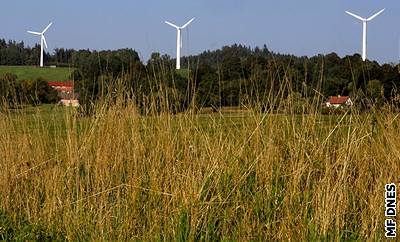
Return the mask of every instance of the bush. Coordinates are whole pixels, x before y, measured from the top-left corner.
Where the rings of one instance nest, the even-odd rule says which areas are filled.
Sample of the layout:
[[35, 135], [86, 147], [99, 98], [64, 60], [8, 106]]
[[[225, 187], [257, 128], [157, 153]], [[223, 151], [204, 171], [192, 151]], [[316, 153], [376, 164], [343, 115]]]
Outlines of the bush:
[[53, 103], [57, 103], [60, 99], [56, 90], [55, 90], [48, 85], [47, 81], [41, 78], [39, 78], [34, 81], [30, 80], [25, 80], [20, 82], [21, 90], [21, 98], [22, 102], [30, 104], [39, 104], [46, 103], [48, 104]]

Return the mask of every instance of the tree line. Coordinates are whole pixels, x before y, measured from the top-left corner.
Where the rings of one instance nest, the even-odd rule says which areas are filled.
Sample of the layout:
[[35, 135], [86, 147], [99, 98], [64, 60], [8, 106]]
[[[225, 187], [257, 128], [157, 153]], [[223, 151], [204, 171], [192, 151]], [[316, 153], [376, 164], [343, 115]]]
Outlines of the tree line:
[[[272, 52], [266, 46], [253, 48], [246, 46], [236, 44], [212, 51], [206, 51], [197, 55], [182, 57], [183, 70], [174, 70], [175, 59], [159, 53], [152, 53], [150, 58], [145, 64], [141, 61], [137, 52], [132, 49], [124, 49], [109, 51], [75, 50], [71, 49], [55, 49], [53, 54], [45, 53], [45, 61], [60, 66], [68, 66], [76, 68], [71, 76], [75, 81], [77, 90], [80, 94], [80, 102], [85, 105], [95, 102], [103, 94], [112, 92], [109, 88], [117, 83], [126, 90], [130, 91], [140, 105], [146, 105], [143, 100], [150, 100], [158, 96], [162, 96], [172, 100], [167, 103], [178, 111], [185, 109], [192, 105], [199, 107], [209, 107], [236, 106], [246, 103], [253, 102], [264, 103], [267, 99], [278, 96], [284, 100], [294, 93], [301, 100], [318, 96], [323, 100], [330, 96], [347, 95], [358, 97], [365, 107], [368, 100], [376, 103], [397, 100], [398, 90], [400, 83], [399, 66], [394, 64], [385, 64], [381, 65], [375, 61], [362, 61], [361, 56], [357, 54], [341, 57], [334, 53], [309, 57], [304, 56], [300, 57]], [[37, 63], [40, 53], [40, 46], [25, 47], [23, 42], [19, 43], [11, 41], [0, 40], [0, 65], [33, 65]]]

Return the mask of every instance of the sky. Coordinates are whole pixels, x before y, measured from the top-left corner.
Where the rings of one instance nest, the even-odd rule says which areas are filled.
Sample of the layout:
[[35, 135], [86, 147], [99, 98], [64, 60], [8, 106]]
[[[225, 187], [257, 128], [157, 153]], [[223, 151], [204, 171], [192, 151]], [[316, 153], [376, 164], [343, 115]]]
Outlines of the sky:
[[104, 0], [40, 0], [30, 1], [15, 0], [2, 2], [0, 13], [0, 38], [22, 41], [31, 46], [38, 42], [39, 38], [26, 32], [27, 30], [40, 31], [52, 20], [53, 24], [46, 35], [50, 53], [55, 48], [66, 48], [100, 50], [108, 49], [131, 48], [136, 50], [143, 61], [147, 60], [152, 52], [158, 52], [176, 57], [176, 30], [163, 22], [167, 20], [181, 26], [192, 17], [197, 18], [183, 33], [183, 44], [182, 55], [194, 55], [207, 50], [213, 50], [235, 43], [253, 47], [266, 45], [271, 51], [300, 56], [310, 56], [335, 52], [341, 56], [350, 55], [361, 52], [362, 34], [362, 22], [343, 12], [347, 10], [367, 18], [384, 7], [386, 11], [368, 24], [368, 59], [375, 60], [381, 63], [395, 63], [399, 62], [400, 14], [400, 0], [338, 0], [332, 1], [310, 0], [211, 0]]

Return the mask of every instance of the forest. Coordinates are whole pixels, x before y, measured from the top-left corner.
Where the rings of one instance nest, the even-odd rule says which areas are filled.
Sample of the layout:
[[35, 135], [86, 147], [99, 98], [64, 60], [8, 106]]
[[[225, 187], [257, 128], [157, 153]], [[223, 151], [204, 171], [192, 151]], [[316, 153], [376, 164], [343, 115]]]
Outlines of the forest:
[[[398, 87], [400, 83], [399, 65], [392, 63], [380, 64], [375, 61], [362, 61], [361, 56], [357, 54], [341, 57], [334, 53], [309, 57], [303, 56], [299, 57], [292, 55], [271, 52], [266, 45], [254, 48], [237, 44], [211, 51], [207, 50], [197, 55], [182, 57], [183, 70], [174, 70], [175, 59], [165, 54], [153, 53], [147, 62], [143, 62], [136, 51], [130, 48], [125, 49], [100, 51], [92, 50], [79, 50], [59, 48], [54, 50], [52, 54], [46, 53], [44, 58], [47, 65], [75, 68], [70, 78], [75, 80], [76, 90], [80, 95], [80, 102], [84, 105], [95, 102], [102, 94], [109, 91], [106, 87], [113, 85], [117, 82], [125, 88], [131, 91], [141, 105], [146, 105], [142, 101], [151, 94], [158, 93], [163, 93], [172, 99], [170, 103], [178, 111], [183, 110], [190, 106], [197, 107], [213, 107], [238, 106], [255, 102], [259, 103], [271, 97], [279, 94], [282, 99], [288, 98], [289, 93], [295, 93], [298, 101], [317, 97], [322, 102], [330, 96], [343, 95], [348, 95], [357, 100], [357, 105], [362, 109], [366, 109], [372, 104], [381, 104], [385, 102], [395, 102], [398, 98]], [[7, 41], [3, 39], [0, 42], [0, 65], [35, 65], [39, 59], [40, 46], [27, 47], [23, 42]], [[4, 80], [10, 80], [10, 75], [1, 76], [3, 83], [0, 87], [0, 95], [11, 101], [10, 93], [5, 86]], [[54, 98], [46, 98], [42, 101], [54, 101]], [[279, 92], [285, 86], [286, 93]]]

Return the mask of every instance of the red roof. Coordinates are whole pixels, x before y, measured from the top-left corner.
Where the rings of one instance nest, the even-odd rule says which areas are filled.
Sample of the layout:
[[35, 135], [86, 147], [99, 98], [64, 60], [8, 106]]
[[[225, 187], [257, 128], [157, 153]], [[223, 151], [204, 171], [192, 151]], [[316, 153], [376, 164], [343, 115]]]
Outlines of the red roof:
[[331, 96], [330, 98], [329, 96], [328, 103], [333, 104], [344, 104], [351, 98], [348, 96], [340, 96], [336, 97], [335, 95], [335, 97]]
[[66, 81], [64, 82], [48, 82], [48, 85], [52, 87], [60, 87], [73, 88], [74, 86], [74, 85], [73, 81]]

